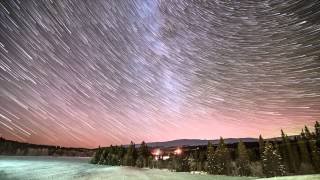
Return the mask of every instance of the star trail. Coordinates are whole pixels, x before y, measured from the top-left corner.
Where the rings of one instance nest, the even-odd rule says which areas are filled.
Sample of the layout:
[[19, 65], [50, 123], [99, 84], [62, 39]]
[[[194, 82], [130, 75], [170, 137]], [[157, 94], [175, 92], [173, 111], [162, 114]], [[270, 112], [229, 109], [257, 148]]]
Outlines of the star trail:
[[274, 0], [252, 1], [189, 0], [105, 0], [63, 0], [59, 1], [17, 0], [2, 0], [0, 4], [0, 136], [25, 142], [69, 146], [95, 147], [99, 145], [126, 144], [132, 140], [138, 143], [142, 141], [160, 141], [184, 138], [214, 139], [220, 137], [256, 137], [260, 134], [266, 137], [279, 136], [281, 127], [290, 134], [298, 133], [303, 125], [310, 125], [320, 118], [320, 2], [316, 0]]

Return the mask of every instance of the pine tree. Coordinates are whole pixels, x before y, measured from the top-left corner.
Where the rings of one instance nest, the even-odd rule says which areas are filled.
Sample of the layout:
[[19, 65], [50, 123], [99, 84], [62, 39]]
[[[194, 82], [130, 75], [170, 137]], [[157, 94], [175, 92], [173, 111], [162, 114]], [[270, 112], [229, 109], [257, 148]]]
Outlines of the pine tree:
[[319, 149], [320, 145], [320, 125], [318, 121], [316, 121], [315, 126], [315, 131], [316, 141], [316, 145]]
[[263, 173], [268, 177], [278, 176], [282, 176], [286, 174], [285, 170], [285, 166], [283, 165], [281, 161], [282, 161], [281, 157], [279, 154], [279, 152], [275, 149], [271, 143], [267, 142], [265, 145], [265, 148], [262, 157]]
[[196, 171], [200, 170], [198, 169], [200, 162], [199, 163], [199, 158], [200, 152], [199, 154], [199, 150], [198, 148], [190, 154], [190, 159], [189, 157], [190, 163], [190, 170], [192, 171]]
[[300, 173], [305, 173], [303, 174], [309, 173], [313, 173], [314, 170], [312, 164], [311, 159], [311, 155], [309, 151], [309, 143], [307, 139], [306, 138], [302, 138], [300, 137], [297, 143], [298, 145], [300, 156], [300, 165], [299, 169]]
[[312, 135], [310, 131], [306, 125], [305, 128], [305, 136], [307, 140], [308, 138], [308, 140], [312, 138]]
[[137, 165], [139, 167], [144, 167], [148, 166], [148, 159], [149, 153], [148, 148], [145, 142], [143, 140], [141, 144], [142, 145], [140, 145], [138, 154]]
[[118, 157], [119, 165], [124, 165], [124, 157], [126, 153], [126, 150], [125, 149], [121, 144], [118, 151]]
[[99, 164], [107, 164], [107, 159], [106, 161], [108, 154], [108, 148], [104, 148], [100, 157], [100, 159], [98, 163]]
[[130, 166], [135, 166], [137, 153], [136, 154], [135, 144], [131, 141], [130, 145], [129, 145], [125, 159], [125, 165]]
[[264, 140], [260, 134], [259, 139], [259, 151], [260, 159], [262, 159], [262, 155], [264, 151]]
[[214, 159], [214, 149], [211, 142], [209, 140], [208, 144], [207, 153], [207, 164], [208, 162], [207, 168], [207, 172], [210, 174], [214, 174], [214, 168], [215, 164]]
[[112, 145], [108, 148], [108, 153], [105, 159], [105, 164], [109, 165], [113, 165], [112, 158], [114, 152], [113, 151], [114, 149]]
[[282, 139], [281, 146], [283, 160], [287, 168], [290, 172], [295, 172], [297, 169], [296, 165], [295, 158], [293, 155], [293, 151], [291, 143], [287, 135], [281, 129], [281, 135]]
[[173, 165], [176, 172], [186, 172], [190, 171], [190, 164], [189, 166], [188, 156], [186, 155], [174, 155], [173, 158]]
[[214, 163], [213, 170], [213, 174], [225, 175], [229, 175], [230, 173], [230, 162], [231, 160], [229, 152], [226, 146], [225, 145], [223, 138], [221, 137], [217, 148], [214, 154], [214, 159], [213, 157]]
[[315, 134], [317, 138], [320, 138], [320, 123], [317, 121], [316, 120], [315, 127]]
[[95, 164], [97, 164], [99, 162], [101, 154], [102, 154], [102, 148], [101, 150], [100, 145], [94, 154], [93, 158], [91, 159], [90, 163]]
[[203, 171], [204, 170], [204, 166], [206, 159], [206, 152], [205, 151], [201, 151], [199, 155], [199, 160], [198, 171]]
[[240, 139], [240, 143], [239, 141], [237, 149], [238, 154], [237, 165], [239, 168], [239, 174], [242, 176], [249, 176], [251, 174], [250, 169], [250, 165], [249, 167], [250, 161], [249, 156], [245, 145]]
[[138, 156], [136, 163], [136, 166], [140, 168], [143, 168], [144, 166], [144, 160], [142, 156]]
[[301, 162], [306, 164], [310, 164], [311, 160], [310, 161], [310, 156], [307, 145], [307, 140], [305, 139], [299, 138], [298, 142], [297, 142], [299, 149]]
[[304, 129], [302, 129], [300, 136], [302, 139], [306, 139], [306, 135], [305, 134]]
[[295, 139], [291, 144], [292, 153], [293, 161], [295, 164], [294, 163], [295, 168], [295, 172], [293, 173], [295, 173], [299, 170], [300, 164], [301, 163], [299, 157], [300, 159], [299, 154], [299, 150], [297, 142], [299, 140]]
[[108, 159], [109, 163], [108, 164], [113, 166], [118, 165], [117, 152], [118, 154], [117, 150], [118, 152], [118, 147], [116, 146], [111, 146], [109, 156], [108, 154]]
[[190, 167], [189, 158], [187, 155], [183, 155], [181, 156], [182, 160], [182, 171], [185, 172], [189, 172], [190, 171]]
[[314, 168], [315, 171], [316, 169], [316, 172], [320, 172], [320, 152], [318, 148], [317, 149], [316, 141], [312, 140], [310, 140], [309, 144], [310, 142], [311, 154], [312, 164]]

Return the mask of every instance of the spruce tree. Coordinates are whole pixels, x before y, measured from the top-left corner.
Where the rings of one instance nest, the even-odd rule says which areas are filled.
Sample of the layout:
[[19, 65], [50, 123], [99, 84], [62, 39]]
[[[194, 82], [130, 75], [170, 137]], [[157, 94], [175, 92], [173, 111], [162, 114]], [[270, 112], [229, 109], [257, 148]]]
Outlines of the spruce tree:
[[260, 159], [262, 159], [262, 157], [264, 150], [264, 138], [263, 140], [262, 135], [260, 135], [259, 138], [259, 151]]
[[263, 172], [265, 176], [269, 177], [278, 176], [282, 176], [286, 174], [285, 170], [285, 166], [281, 163], [282, 160], [280, 155], [276, 148], [274, 148], [272, 144], [269, 142], [268, 141], [265, 145], [265, 148], [262, 156], [262, 160]]
[[108, 148], [104, 148], [100, 157], [100, 159], [98, 163], [99, 164], [107, 164], [107, 159], [106, 161], [108, 154]]
[[189, 172], [190, 170], [190, 166], [189, 159], [188, 155], [183, 155], [181, 156], [182, 160], [182, 171], [185, 172]]
[[90, 163], [95, 164], [97, 164], [99, 162], [101, 154], [102, 154], [102, 148], [101, 150], [100, 145], [94, 154], [93, 158], [91, 159]]
[[144, 160], [142, 156], [138, 156], [137, 160], [136, 161], [136, 166], [140, 168], [143, 168], [144, 166]]
[[306, 135], [305, 134], [304, 129], [302, 129], [300, 136], [302, 139], [306, 139]]
[[204, 166], [206, 159], [206, 152], [205, 151], [201, 151], [199, 155], [199, 161], [198, 170], [200, 171], [204, 171]]
[[306, 125], [305, 128], [305, 136], [307, 140], [308, 138], [308, 140], [312, 138], [312, 135], [310, 131]]
[[301, 161], [300, 163], [299, 150], [299, 148], [297, 143], [297, 139], [295, 139], [291, 145], [292, 153], [293, 161], [295, 164], [294, 163], [295, 170], [294, 174], [295, 172], [296, 174], [299, 169]]
[[250, 165], [249, 167], [250, 161], [249, 157], [245, 144], [240, 140], [239, 144], [238, 142], [237, 152], [238, 152], [237, 165], [239, 169], [239, 174], [242, 176], [249, 176], [251, 172], [250, 171]]
[[113, 166], [118, 165], [117, 152], [118, 154], [117, 150], [118, 152], [118, 147], [116, 146], [112, 146], [111, 149], [111, 153], [109, 153], [110, 156], [108, 158], [110, 163], [109, 164]]
[[126, 161], [125, 165], [130, 166], [135, 166], [136, 160], [136, 154], [137, 156], [136, 152], [135, 145], [131, 140], [131, 142], [128, 148], [125, 160], [125, 163]]
[[142, 145], [140, 145], [138, 154], [137, 165], [139, 167], [144, 167], [148, 166], [148, 159], [149, 153], [148, 148], [145, 142], [143, 140], [141, 144]]
[[229, 152], [226, 146], [225, 145], [223, 138], [221, 137], [217, 148], [214, 154], [214, 159], [213, 157], [214, 162], [213, 171], [214, 174], [225, 175], [229, 175], [230, 173], [230, 162], [231, 160]]
[[200, 153], [198, 147], [195, 151], [190, 154], [190, 170], [193, 171], [199, 171], [198, 167], [199, 167], [200, 162], [199, 161], [199, 157]]
[[315, 134], [317, 138], [320, 138], [320, 123], [317, 121], [316, 120], [315, 127]]
[[126, 150], [121, 144], [118, 151], [118, 157], [119, 165], [124, 165], [124, 159], [126, 152]]
[[[302, 138], [299, 138], [298, 142], [297, 142], [299, 149], [300, 154], [300, 158], [301, 162], [306, 164], [310, 164], [311, 160], [310, 161], [310, 156], [307, 145], [307, 140]], [[303, 137], [305, 137], [304, 135]]]
[[318, 148], [317, 149], [316, 141], [312, 140], [311, 140], [310, 140], [309, 144], [310, 142], [311, 154], [312, 164], [314, 168], [315, 171], [316, 169], [316, 172], [320, 172], [320, 152]]
[[211, 142], [209, 140], [208, 144], [207, 153], [207, 172], [210, 174], [214, 174], [214, 168], [215, 164], [214, 159], [214, 149]]
[[320, 125], [318, 121], [316, 121], [315, 126], [315, 131], [316, 141], [316, 145], [319, 149], [320, 145]]
[[298, 146], [300, 155], [300, 168], [299, 166], [300, 173], [306, 174], [307, 173], [313, 173], [314, 171], [312, 164], [311, 158], [311, 154], [309, 150], [309, 140], [305, 137], [307, 136], [300, 136], [298, 142], [297, 141]]
[[186, 172], [190, 171], [190, 167], [188, 159], [188, 156], [184, 154], [185, 155], [174, 155], [173, 158], [173, 165], [176, 172]]
[[113, 165], [112, 158], [114, 151], [113, 153], [114, 149], [112, 145], [107, 149], [109, 150], [106, 158], [106, 164], [109, 165]]
[[293, 149], [291, 143], [291, 142], [286, 134], [281, 129], [281, 135], [282, 139], [281, 146], [283, 160], [289, 172], [295, 172], [297, 169], [296, 165], [295, 158], [293, 155]]

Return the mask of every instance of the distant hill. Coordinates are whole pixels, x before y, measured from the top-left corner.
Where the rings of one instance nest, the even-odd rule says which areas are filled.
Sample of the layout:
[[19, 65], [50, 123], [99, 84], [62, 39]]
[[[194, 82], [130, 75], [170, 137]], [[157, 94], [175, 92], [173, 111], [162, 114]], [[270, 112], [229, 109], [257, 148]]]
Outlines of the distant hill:
[[[9, 154], [16, 155], [20, 154], [23, 155], [30, 154], [30, 150], [37, 149], [39, 150], [48, 149], [50, 153], [44, 153], [50, 155], [55, 155], [78, 156], [88, 156], [92, 155], [96, 148], [94, 149], [80, 148], [76, 148], [68, 147], [70, 148], [48, 145], [44, 145], [32, 144], [15, 141], [3, 139], [1, 136], [0, 141], [0, 154]], [[209, 141], [213, 144], [219, 144], [219, 139], [210, 140], [196, 139], [178, 139], [176, 140], [167, 141], [161, 142], [146, 142], [148, 147], [155, 148], [166, 148], [177, 147], [198, 146], [203, 146], [207, 145]], [[251, 143], [258, 142], [258, 138], [226, 138], [224, 140], [226, 144], [232, 144], [237, 143], [241, 140], [246, 143]], [[282, 137], [273, 137], [275, 138], [264, 139], [271, 141], [280, 141]], [[290, 139], [294, 139], [296, 136], [289, 136]], [[136, 148], [140, 146], [140, 144], [136, 144]], [[124, 147], [128, 147], [128, 145], [124, 145]], [[19, 153], [17, 151], [18, 149]], [[25, 149], [30, 149], [28, 150]]]
[[[147, 143], [148, 147], [153, 147], [151, 148], [158, 147], [162, 148], [175, 147], [194, 146], [200, 146], [207, 145], [209, 141], [214, 144], [218, 144], [219, 140], [220, 139], [210, 140], [192, 139], [179, 139], [177, 140], [168, 141], [160, 142], [153, 142]], [[226, 144], [231, 144], [239, 142], [241, 140], [244, 142], [258, 142], [258, 139], [254, 138], [228, 138], [224, 140]], [[141, 144], [136, 144], [136, 147], [139, 147], [140, 145]], [[127, 144], [125, 147], [128, 146]]]
[[[146, 142], [149, 148], [150, 147], [158, 147], [162, 148], [175, 147], [194, 146], [202, 146], [207, 145], [209, 141], [213, 144], [217, 144], [219, 143], [219, 139], [210, 140], [194, 139], [178, 139], [176, 140], [167, 141], [161, 142], [149, 142], [151, 143]], [[228, 138], [224, 139], [224, 142], [227, 144], [232, 144], [237, 143], [241, 140], [244, 142], [250, 143], [253, 142], [258, 142], [258, 140], [260, 139], [247, 137], [248, 138]], [[274, 137], [272, 138], [264, 139], [266, 142], [266, 140], [271, 141], [281, 141], [282, 138], [280, 137]], [[288, 138], [293, 140], [298, 135], [291, 135], [293, 136], [287, 136], [290, 137]], [[140, 145], [141, 144], [136, 144], [136, 147], [139, 147]], [[125, 147], [128, 146], [127, 144]]]

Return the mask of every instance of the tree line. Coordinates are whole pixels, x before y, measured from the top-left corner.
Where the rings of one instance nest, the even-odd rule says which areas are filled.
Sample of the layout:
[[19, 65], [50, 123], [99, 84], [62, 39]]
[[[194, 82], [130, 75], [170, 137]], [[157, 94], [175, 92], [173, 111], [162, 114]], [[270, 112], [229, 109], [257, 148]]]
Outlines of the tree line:
[[93, 156], [94, 152], [94, 150], [82, 148], [72, 148], [56, 146], [46, 145], [42, 145], [25, 143], [16, 141], [8, 140], [4, 138], [0, 137], [0, 155], [21, 156], [74, 156], [89, 157]]
[[218, 144], [214, 145], [210, 141], [207, 146], [187, 147], [183, 147], [183, 153], [179, 154], [170, 153], [168, 159], [155, 159], [152, 155], [150, 150], [145, 142], [142, 142], [138, 148], [132, 141], [128, 147], [121, 146], [99, 147], [92, 158], [91, 163], [95, 164], [117, 166], [127, 166], [155, 168], [165, 168], [177, 172], [182, 171], [186, 172], [193, 171], [198, 171], [205, 172], [209, 174], [239, 176], [252, 176], [267, 177], [291, 175], [320, 173], [320, 126], [318, 120], [314, 126], [314, 131], [310, 131], [306, 125], [300, 135], [292, 136], [288, 137], [282, 129], [281, 132], [281, 138], [277, 138], [264, 140], [260, 134], [258, 143], [250, 144], [240, 141], [235, 144], [226, 144], [221, 136]]

